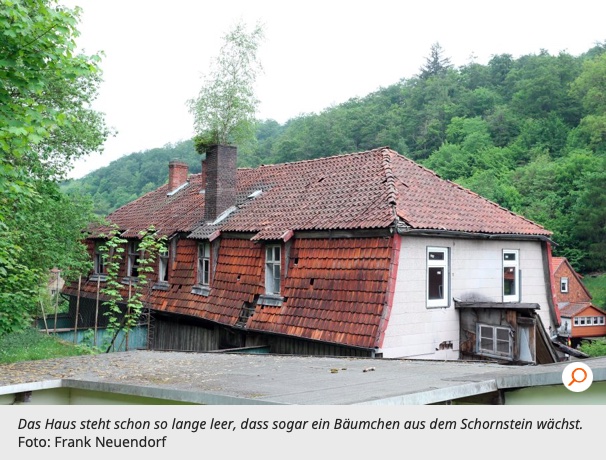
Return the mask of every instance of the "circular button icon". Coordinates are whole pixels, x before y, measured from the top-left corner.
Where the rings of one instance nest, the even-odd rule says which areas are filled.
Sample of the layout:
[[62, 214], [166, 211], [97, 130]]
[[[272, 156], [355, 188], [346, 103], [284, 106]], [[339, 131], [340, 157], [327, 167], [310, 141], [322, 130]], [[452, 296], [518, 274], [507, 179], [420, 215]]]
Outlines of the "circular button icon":
[[593, 374], [591, 368], [587, 365], [581, 362], [572, 362], [565, 367], [562, 373], [562, 382], [567, 389], [574, 392], [581, 392], [587, 390], [591, 385], [593, 381]]

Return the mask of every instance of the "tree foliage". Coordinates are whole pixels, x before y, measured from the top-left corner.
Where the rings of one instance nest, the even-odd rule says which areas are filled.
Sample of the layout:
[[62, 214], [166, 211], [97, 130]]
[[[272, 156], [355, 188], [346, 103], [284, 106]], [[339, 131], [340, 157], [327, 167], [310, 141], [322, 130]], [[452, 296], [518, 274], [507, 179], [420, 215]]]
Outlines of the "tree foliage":
[[62, 7], [54, 0], [0, 0], [0, 334], [23, 327], [35, 309], [40, 286], [44, 285], [50, 267], [59, 266], [67, 275], [85, 267], [86, 257], [79, 243], [90, 213], [85, 201], [61, 196], [56, 181], [65, 175], [72, 160], [98, 149], [110, 133], [101, 114], [89, 108], [100, 82], [99, 56], [79, 54], [76, 49], [77, 28], [79, 9], [72, 10]]
[[[578, 57], [563, 52], [552, 56], [544, 50], [515, 59], [509, 54], [494, 55], [485, 65], [474, 61], [457, 69], [444, 59], [442, 49], [433, 47], [425, 66], [426, 74], [402, 80], [363, 97], [355, 98], [317, 113], [304, 114], [280, 124], [272, 120], [259, 121], [256, 130], [257, 144], [238, 156], [240, 166], [254, 167], [263, 164], [311, 159], [331, 155], [388, 146], [433, 169], [439, 174], [543, 225], [554, 232], [555, 254], [567, 256], [579, 271], [606, 270], [605, 200], [606, 142], [606, 46], [599, 44]], [[109, 171], [100, 172], [110, 202], [113, 188], [124, 197], [137, 197], [141, 189], [124, 191], [108, 177]], [[156, 187], [166, 181], [168, 159], [177, 156], [165, 151], [159, 170], [163, 175]], [[133, 171], [134, 181], [142, 185], [149, 184], [148, 176]], [[82, 183], [100, 180], [94, 173]], [[148, 152], [149, 157], [156, 159], [156, 152]]]
[[188, 101], [190, 111], [194, 116], [194, 127], [201, 145], [234, 143], [239, 145], [254, 139], [255, 116], [258, 103], [254, 90], [257, 75], [262, 69], [258, 56], [258, 50], [263, 38], [263, 30], [260, 24], [249, 31], [244, 23], [240, 22], [223, 37], [223, 44], [218, 55], [211, 63], [209, 71], [197, 98]]

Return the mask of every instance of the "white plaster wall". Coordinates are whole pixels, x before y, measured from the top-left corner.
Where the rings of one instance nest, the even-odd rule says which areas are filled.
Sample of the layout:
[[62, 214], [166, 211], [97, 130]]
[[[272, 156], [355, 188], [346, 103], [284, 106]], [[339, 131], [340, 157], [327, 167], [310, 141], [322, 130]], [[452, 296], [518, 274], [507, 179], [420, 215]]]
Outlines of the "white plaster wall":
[[[502, 253], [504, 249], [519, 250], [519, 267], [521, 271], [521, 302], [538, 303], [540, 307], [539, 314], [546, 328], [551, 324], [549, 314], [541, 245], [538, 241], [513, 241], [461, 239], [403, 236], [393, 305], [381, 351], [386, 358], [395, 357], [430, 359], [459, 359], [459, 312], [455, 310], [452, 298], [468, 301], [481, 301], [502, 302]], [[426, 308], [426, 256], [428, 247], [448, 247], [450, 251], [450, 306], [446, 308]]]

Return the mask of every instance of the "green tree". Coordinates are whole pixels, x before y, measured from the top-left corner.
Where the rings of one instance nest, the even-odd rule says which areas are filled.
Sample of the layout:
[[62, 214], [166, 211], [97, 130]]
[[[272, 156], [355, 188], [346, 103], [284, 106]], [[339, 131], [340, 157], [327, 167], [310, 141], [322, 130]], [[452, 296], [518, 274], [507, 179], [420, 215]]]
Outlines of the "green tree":
[[24, 327], [36, 303], [40, 284], [46, 280], [48, 268], [60, 263], [66, 268], [83, 268], [82, 251], [77, 247], [83, 220], [71, 218], [87, 215], [71, 201], [60, 196], [55, 181], [64, 176], [72, 160], [98, 149], [110, 133], [104, 122], [103, 116], [90, 108], [100, 81], [99, 55], [81, 55], [76, 49], [77, 26], [80, 9], [71, 10], [62, 6], [55, 0], [0, 0], [0, 334]]
[[223, 37], [223, 44], [218, 55], [211, 64], [209, 72], [197, 97], [188, 101], [189, 109], [194, 117], [194, 125], [199, 143], [202, 147], [217, 143], [224, 144], [230, 143], [245, 144], [254, 139], [255, 114], [258, 104], [254, 91], [255, 80], [262, 68], [258, 55], [258, 50], [263, 38], [263, 27], [257, 24], [250, 32], [244, 23], [239, 23]]
[[449, 69], [453, 67], [449, 58], [444, 56], [444, 50], [438, 42], [431, 44], [430, 55], [424, 59], [426, 59], [425, 64], [420, 69], [420, 78], [425, 79], [445, 73]]

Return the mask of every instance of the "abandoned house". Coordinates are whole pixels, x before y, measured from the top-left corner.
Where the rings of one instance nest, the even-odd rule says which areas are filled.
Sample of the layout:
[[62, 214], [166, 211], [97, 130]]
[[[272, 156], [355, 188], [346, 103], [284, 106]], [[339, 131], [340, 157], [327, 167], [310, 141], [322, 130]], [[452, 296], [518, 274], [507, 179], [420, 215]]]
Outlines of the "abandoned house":
[[[215, 350], [266, 345], [272, 353], [438, 359], [482, 359], [526, 363], [554, 362], [556, 357], [548, 339], [560, 322], [550, 287], [551, 233], [546, 229], [474, 193], [442, 178], [389, 148], [248, 169], [236, 169], [236, 147], [214, 146], [206, 154], [201, 174], [188, 174], [188, 166], [175, 160], [170, 163], [168, 183], [111, 213], [108, 218], [129, 242], [121, 270], [124, 286], [136, 281], [138, 232], [153, 224], [159, 233], [168, 237], [168, 251], [160, 257], [154, 280], [144, 299], [152, 310], [153, 326], [149, 347], [159, 350]], [[87, 241], [96, 266], [79, 290], [73, 283], [63, 291], [70, 295], [72, 307], [79, 294], [83, 305], [94, 301], [98, 283], [103, 284], [105, 270], [97, 248], [103, 243], [103, 229], [94, 230]]]
[[590, 339], [606, 336], [606, 312], [592, 304], [592, 297], [582, 281], [582, 276], [574, 270], [567, 259], [562, 257], [552, 257], [553, 289], [561, 315], [561, 324], [558, 330], [558, 336], [566, 340], [572, 347], [576, 347], [583, 339]]

